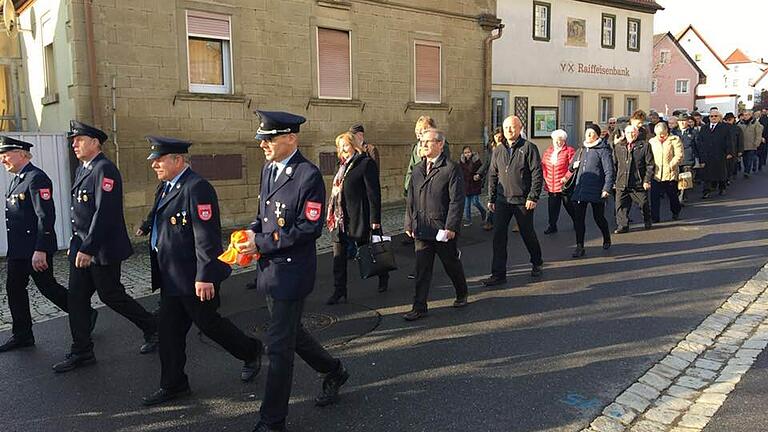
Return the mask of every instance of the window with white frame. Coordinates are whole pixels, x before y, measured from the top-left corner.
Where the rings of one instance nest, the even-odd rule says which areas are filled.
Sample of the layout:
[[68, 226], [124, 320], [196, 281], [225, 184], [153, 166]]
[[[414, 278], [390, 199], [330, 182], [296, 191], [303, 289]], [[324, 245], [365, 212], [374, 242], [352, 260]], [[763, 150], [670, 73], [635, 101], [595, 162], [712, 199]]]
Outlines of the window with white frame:
[[615, 48], [615, 31], [616, 15], [604, 14], [602, 16], [602, 37], [601, 46], [604, 48]]
[[651, 82], [651, 93], [657, 93], [658, 81], [657, 79], [653, 79]]
[[670, 50], [662, 49], [661, 51], [660, 49], [659, 62], [661, 64], [666, 64], [670, 63], [671, 56], [671, 52]]
[[342, 30], [317, 27], [317, 54], [318, 76], [318, 98], [352, 100], [351, 56], [350, 31]]
[[187, 31], [189, 91], [197, 93], [205, 93], [228, 94], [232, 93], [231, 23], [230, 16], [193, 10], [187, 10]]
[[627, 23], [627, 49], [630, 51], [640, 51], [640, 34], [641, 30], [640, 25], [640, 20], [638, 19], [628, 18]]
[[56, 79], [56, 70], [54, 44], [54, 23], [46, 13], [41, 20], [41, 33], [42, 49], [43, 71], [44, 89], [43, 104], [50, 103], [58, 101], [58, 91]]
[[416, 41], [414, 51], [414, 82], [415, 84], [414, 101], [418, 103], [441, 103], [441, 44], [434, 42], [430, 42]]
[[689, 92], [689, 82], [691, 82], [687, 79], [677, 79], [675, 83], [675, 93], [678, 94], [688, 94]]
[[601, 96], [599, 105], [600, 109], [599, 114], [599, 119], [600, 117], [599, 123], [604, 125], [607, 124], [609, 119], [612, 115], [612, 97], [605, 96]]
[[549, 3], [534, 1], [533, 4], [533, 40], [548, 41], [550, 40], [551, 4]]

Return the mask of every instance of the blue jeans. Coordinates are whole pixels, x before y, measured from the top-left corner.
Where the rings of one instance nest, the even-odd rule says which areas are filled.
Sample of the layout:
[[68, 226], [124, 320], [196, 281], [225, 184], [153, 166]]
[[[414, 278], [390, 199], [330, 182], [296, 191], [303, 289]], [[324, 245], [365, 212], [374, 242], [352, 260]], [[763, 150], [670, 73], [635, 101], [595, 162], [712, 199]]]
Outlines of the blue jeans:
[[742, 155], [742, 161], [744, 168], [744, 174], [749, 174], [752, 172], [756, 172], [758, 168], [758, 159], [757, 154], [755, 150], [745, 150]]
[[485, 220], [486, 211], [480, 203], [479, 194], [477, 195], [465, 195], [465, 203], [464, 207], [465, 211], [465, 218], [467, 221], [471, 221], [471, 210], [473, 205], [480, 213], [482, 220]]

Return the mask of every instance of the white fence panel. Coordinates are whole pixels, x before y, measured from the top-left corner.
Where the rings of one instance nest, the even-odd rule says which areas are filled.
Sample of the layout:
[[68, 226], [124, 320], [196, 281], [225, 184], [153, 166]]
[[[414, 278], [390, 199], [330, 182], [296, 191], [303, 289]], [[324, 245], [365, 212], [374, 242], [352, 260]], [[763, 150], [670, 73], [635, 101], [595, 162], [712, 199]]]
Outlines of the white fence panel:
[[[68, 246], [71, 233], [71, 203], [70, 196], [71, 180], [69, 158], [70, 148], [65, 134], [31, 133], [6, 133], [2, 135], [28, 142], [34, 145], [31, 150], [33, 157], [32, 163], [46, 172], [53, 182], [53, 196], [56, 208], [56, 218], [55, 229], [59, 249], [64, 249]], [[0, 221], [0, 256], [5, 256], [7, 252], [7, 242], [5, 216]], [[5, 195], [12, 177], [7, 171], [4, 175], [0, 173], [0, 189]]]

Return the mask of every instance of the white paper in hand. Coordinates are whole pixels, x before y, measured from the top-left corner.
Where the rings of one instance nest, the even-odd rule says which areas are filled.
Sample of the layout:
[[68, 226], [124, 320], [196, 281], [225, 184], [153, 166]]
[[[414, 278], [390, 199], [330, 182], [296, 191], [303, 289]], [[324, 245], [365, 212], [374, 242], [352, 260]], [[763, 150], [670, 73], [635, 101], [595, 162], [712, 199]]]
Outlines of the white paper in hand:
[[389, 236], [383, 236], [373, 235], [372, 238], [372, 243], [377, 243], [385, 241], [391, 241], [391, 237]]
[[436, 240], [440, 242], [447, 242], [449, 241], [448, 237], [447, 232], [446, 230], [441, 229], [437, 231]]

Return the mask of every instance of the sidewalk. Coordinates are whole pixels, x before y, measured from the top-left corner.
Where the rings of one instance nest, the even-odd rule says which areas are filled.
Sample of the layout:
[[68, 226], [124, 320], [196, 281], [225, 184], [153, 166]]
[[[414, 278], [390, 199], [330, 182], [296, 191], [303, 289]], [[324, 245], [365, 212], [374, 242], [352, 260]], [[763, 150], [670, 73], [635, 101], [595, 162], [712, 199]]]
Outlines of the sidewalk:
[[[122, 281], [129, 295], [135, 298], [142, 298], [152, 294], [150, 284], [151, 283], [149, 249], [146, 238], [139, 239], [134, 242], [135, 253], [127, 260], [123, 262], [122, 271]], [[45, 298], [30, 279], [28, 287], [31, 314], [35, 323], [46, 321], [66, 314]], [[382, 224], [387, 235], [395, 235], [403, 232], [404, 207], [399, 206], [385, 207], [382, 212]], [[68, 278], [68, 265], [65, 251], [58, 251], [54, 258], [54, 272], [56, 279], [66, 287]], [[12, 320], [8, 306], [6, 290], [2, 289], [0, 293], [0, 332], [11, 328]], [[329, 232], [323, 228], [323, 233], [317, 244], [319, 254], [328, 252], [333, 248]], [[6, 281], [6, 269], [5, 260], [0, 261], [0, 280]], [[251, 272], [253, 268], [235, 268], [233, 275]], [[92, 301], [95, 308], [103, 305], [96, 294]], [[221, 244], [228, 244], [230, 231], [226, 230]]]

